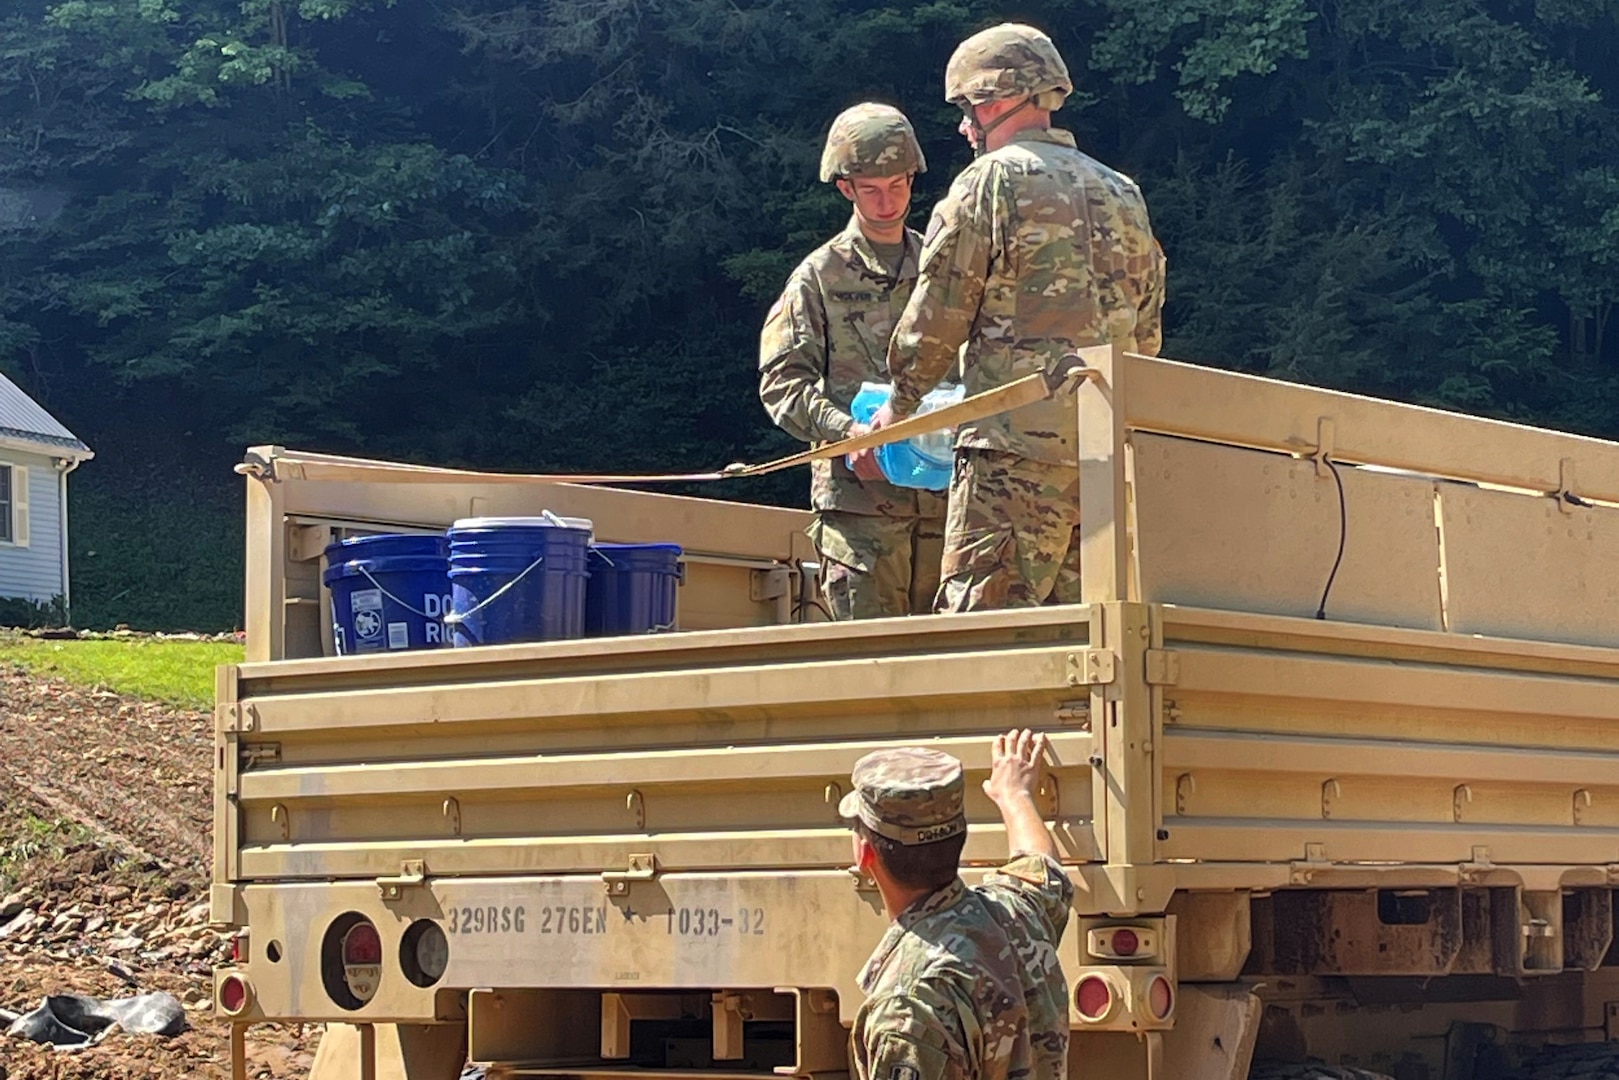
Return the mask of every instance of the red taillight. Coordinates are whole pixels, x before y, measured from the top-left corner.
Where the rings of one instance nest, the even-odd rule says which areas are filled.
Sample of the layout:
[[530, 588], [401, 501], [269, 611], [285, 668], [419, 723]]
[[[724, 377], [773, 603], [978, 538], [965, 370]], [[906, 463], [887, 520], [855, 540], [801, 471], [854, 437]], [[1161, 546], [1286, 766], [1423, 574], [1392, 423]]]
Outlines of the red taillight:
[[1076, 1005], [1081, 1015], [1090, 1020], [1097, 1020], [1107, 1015], [1112, 1006], [1112, 989], [1104, 978], [1095, 975], [1082, 978], [1076, 990]]
[[1153, 959], [1159, 955], [1160, 941], [1159, 932], [1155, 927], [1138, 925], [1093, 926], [1086, 931], [1086, 952], [1091, 956], [1104, 960], [1116, 960], [1133, 964]]
[[240, 1014], [248, 1005], [250, 994], [246, 981], [239, 976], [231, 975], [224, 978], [219, 984], [218, 1001], [221, 1010], [230, 1015]]
[[231, 938], [231, 963], [240, 964], [246, 962], [248, 951], [247, 933], [240, 933]]
[[1163, 974], [1153, 978], [1148, 987], [1147, 998], [1148, 1008], [1155, 1020], [1162, 1021], [1168, 1018], [1173, 1009], [1174, 1001], [1174, 990], [1169, 980]]
[[369, 920], [362, 920], [354, 925], [345, 935], [343, 941], [343, 960], [346, 965], [380, 965], [382, 961], [382, 946], [379, 933]]

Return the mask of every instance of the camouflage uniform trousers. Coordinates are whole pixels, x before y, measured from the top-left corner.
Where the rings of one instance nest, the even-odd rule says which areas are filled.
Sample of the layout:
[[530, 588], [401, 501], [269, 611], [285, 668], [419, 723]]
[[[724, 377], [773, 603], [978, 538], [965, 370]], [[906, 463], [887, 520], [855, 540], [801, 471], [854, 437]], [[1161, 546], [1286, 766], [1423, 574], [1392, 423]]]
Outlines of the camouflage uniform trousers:
[[929, 613], [938, 586], [944, 538], [942, 518], [898, 517], [819, 510], [809, 533], [822, 559], [822, 591], [830, 616], [839, 621]]
[[1077, 466], [1050, 464], [999, 451], [964, 446], [957, 450], [947, 511], [941, 587], [934, 608], [942, 613], [1080, 602], [1079, 537], [1079, 471]]

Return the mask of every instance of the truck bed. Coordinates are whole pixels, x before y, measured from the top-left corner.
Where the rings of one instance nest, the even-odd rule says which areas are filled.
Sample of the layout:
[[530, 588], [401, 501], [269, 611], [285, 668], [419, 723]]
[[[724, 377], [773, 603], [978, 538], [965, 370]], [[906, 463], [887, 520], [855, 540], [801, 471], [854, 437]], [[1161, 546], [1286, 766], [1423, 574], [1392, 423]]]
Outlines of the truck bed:
[[[248, 933], [252, 1004], [232, 1018], [456, 1026], [480, 1060], [527, 1063], [540, 1073], [614, 1071], [630, 1055], [631, 1032], [699, 1012], [713, 1022], [713, 1052], [685, 1072], [842, 1072], [844, 1028], [861, 999], [852, 977], [886, 924], [872, 886], [848, 872], [849, 834], [834, 812], [855, 760], [877, 747], [922, 743], [957, 753], [968, 769], [968, 878], [1005, 857], [1005, 833], [980, 789], [993, 733], [1028, 726], [1052, 736], [1043, 806], [1078, 892], [1061, 959], [1070, 978], [1106, 977], [1131, 1000], [1121, 1012], [1070, 1018], [1119, 1076], [1165, 1076], [1159, 1034], [1253, 1040], [1261, 988], [1310, 1040], [1340, 1036], [1365, 1001], [1331, 979], [1371, 979], [1438, 1031], [1459, 1019], [1396, 980], [1445, 978], [1507, 1026], [1589, 1032], [1618, 993], [1613, 892], [1619, 884], [1619, 484], [1619, 447], [1586, 439], [1102, 351], [1084, 353], [1101, 377], [1080, 388], [1083, 605], [839, 624], [812, 623], [816, 566], [797, 511], [259, 449], [249, 454], [248, 662], [220, 671], [213, 917]], [[355, 532], [441, 529], [458, 516], [539, 512], [592, 517], [600, 540], [681, 542], [689, 565], [675, 634], [341, 658], [332, 652], [318, 554], [330, 539]], [[346, 1004], [332, 982], [333, 934], [362, 918], [377, 924], [386, 960], [375, 997]], [[390, 975], [427, 923], [446, 934], [449, 960], [437, 979]], [[1098, 952], [1097, 933], [1124, 924], [1161, 942], [1135, 963]], [[1174, 981], [1178, 1012], [1145, 1016], [1143, 990], [1156, 977]], [[660, 1073], [681, 1076], [684, 1050], [667, 1049]]]

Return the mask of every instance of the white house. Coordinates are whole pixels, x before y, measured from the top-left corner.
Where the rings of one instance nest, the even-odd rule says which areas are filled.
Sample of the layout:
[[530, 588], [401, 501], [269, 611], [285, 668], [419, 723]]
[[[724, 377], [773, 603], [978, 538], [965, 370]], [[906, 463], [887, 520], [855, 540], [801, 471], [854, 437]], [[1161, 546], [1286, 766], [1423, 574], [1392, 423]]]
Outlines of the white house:
[[65, 607], [70, 601], [68, 543], [67, 476], [92, 455], [92, 450], [5, 376], [0, 373], [0, 598], [16, 598], [48, 603], [60, 597]]

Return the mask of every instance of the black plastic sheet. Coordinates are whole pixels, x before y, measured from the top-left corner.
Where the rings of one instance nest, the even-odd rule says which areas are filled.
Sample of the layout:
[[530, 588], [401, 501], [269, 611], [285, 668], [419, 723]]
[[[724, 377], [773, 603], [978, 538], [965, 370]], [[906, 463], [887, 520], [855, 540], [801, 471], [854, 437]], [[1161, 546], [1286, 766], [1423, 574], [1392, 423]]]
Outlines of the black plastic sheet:
[[47, 996], [39, 1007], [15, 1019], [6, 1030], [6, 1035], [65, 1048], [80, 1048], [92, 1045], [118, 1030], [134, 1033], [175, 1036], [187, 1029], [187, 1022], [183, 1005], [173, 995], [158, 992], [117, 999], [104, 999], [68, 994]]

